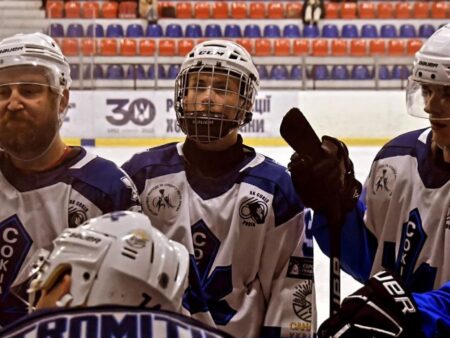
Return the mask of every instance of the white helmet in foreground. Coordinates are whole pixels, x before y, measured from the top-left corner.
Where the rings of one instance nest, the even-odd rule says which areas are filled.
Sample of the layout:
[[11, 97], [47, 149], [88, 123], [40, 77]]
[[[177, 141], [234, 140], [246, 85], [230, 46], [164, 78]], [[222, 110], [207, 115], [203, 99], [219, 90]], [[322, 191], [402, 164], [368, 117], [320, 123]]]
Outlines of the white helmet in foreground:
[[168, 239], [151, 225], [149, 220], [144, 214], [125, 211], [107, 214], [90, 220], [77, 228], [67, 229], [54, 241], [54, 249], [46, 259], [42, 259], [37, 275], [31, 282], [29, 290], [31, 305], [36, 292], [43, 289], [49, 290], [63, 273], [70, 273], [72, 279], [70, 293], [63, 304], [71, 307], [80, 306], [92, 306], [104, 304], [114, 304], [163, 309], [180, 312], [182, 297], [187, 286], [187, 278], [189, 266], [189, 256], [185, 247], [178, 243]]
[[259, 86], [259, 75], [249, 53], [241, 46], [235, 42], [224, 40], [209, 40], [201, 43], [194, 47], [192, 51], [188, 53], [182, 65], [175, 84], [175, 109], [178, 123], [183, 132], [191, 139], [204, 143], [210, 143], [222, 139], [232, 131], [251, 121], [253, 105]]
[[[427, 85], [450, 86], [450, 23], [439, 29], [431, 36], [425, 42], [419, 51], [415, 54], [415, 58], [412, 73], [408, 80], [406, 100], [407, 104], [407, 111], [410, 115], [423, 118], [429, 118], [428, 114], [424, 111], [425, 103], [422, 89], [422, 85]], [[444, 120], [450, 117], [443, 117]]]

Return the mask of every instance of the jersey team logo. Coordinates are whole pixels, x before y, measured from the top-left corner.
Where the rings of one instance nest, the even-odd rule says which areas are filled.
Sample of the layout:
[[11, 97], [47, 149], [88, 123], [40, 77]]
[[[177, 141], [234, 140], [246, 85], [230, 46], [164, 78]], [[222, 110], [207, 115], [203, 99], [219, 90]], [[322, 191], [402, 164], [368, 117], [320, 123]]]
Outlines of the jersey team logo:
[[86, 221], [87, 221], [88, 217], [87, 214], [88, 210], [86, 206], [82, 203], [78, 201], [76, 202], [71, 200], [70, 202], [71, 206], [69, 206], [68, 211], [68, 216], [69, 228], [73, 228], [77, 227]]
[[150, 190], [147, 196], [145, 201], [147, 208], [154, 216], [158, 216], [162, 213], [173, 213], [178, 212], [182, 202], [181, 192], [177, 187], [171, 184], [158, 184]]
[[262, 224], [264, 223], [268, 213], [268, 207], [266, 202], [261, 200], [256, 197], [251, 197], [244, 200], [241, 204], [239, 210], [240, 217], [244, 220], [243, 224], [246, 226], [250, 226], [254, 227], [257, 224]]
[[382, 165], [378, 167], [374, 177], [374, 180], [372, 188], [373, 194], [384, 193], [389, 195], [387, 196], [392, 196], [394, 186], [397, 175], [396, 169], [390, 165]]

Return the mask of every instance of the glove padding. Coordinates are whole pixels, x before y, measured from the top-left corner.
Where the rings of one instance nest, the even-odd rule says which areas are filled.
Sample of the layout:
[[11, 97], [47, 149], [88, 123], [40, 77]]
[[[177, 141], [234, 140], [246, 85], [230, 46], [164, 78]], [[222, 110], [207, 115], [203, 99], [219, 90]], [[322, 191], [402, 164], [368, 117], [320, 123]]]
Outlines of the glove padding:
[[368, 280], [364, 286], [353, 294], [344, 299], [339, 312], [329, 318], [319, 327], [318, 338], [385, 338], [389, 337], [412, 338], [420, 338], [424, 336], [421, 330], [421, 320], [415, 303], [411, 295], [406, 289], [400, 279], [395, 276], [391, 273], [386, 271], [381, 271]]
[[315, 211], [325, 213], [339, 201], [341, 211], [346, 212], [352, 209], [355, 205], [361, 192], [361, 183], [355, 179], [353, 165], [352, 161], [350, 160], [348, 150], [345, 144], [335, 138], [327, 136], [322, 136], [322, 143], [323, 154], [321, 162], [313, 162], [310, 157], [302, 157], [295, 153], [292, 156], [288, 165], [294, 186], [304, 205], [311, 208]]

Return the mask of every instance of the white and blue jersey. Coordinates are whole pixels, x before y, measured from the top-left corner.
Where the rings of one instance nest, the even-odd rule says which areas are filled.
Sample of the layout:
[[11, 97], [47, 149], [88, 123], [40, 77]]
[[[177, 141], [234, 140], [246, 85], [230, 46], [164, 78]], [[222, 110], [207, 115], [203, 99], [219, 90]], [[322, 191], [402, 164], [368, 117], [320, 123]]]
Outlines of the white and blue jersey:
[[116, 306], [107, 306], [67, 308], [63, 309], [59, 308], [47, 310], [41, 310], [25, 317], [0, 331], [0, 337], [5, 338], [39, 338], [60, 337], [83, 338], [114, 338], [118, 337], [141, 338], [232, 338], [228, 334], [207, 326], [193, 319], [174, 313], [160, 310], [142, 309], [134, 307]]
[[[341, 262], [343, 269], [363, 283], [373, 274], [384, 269], [389, 269], [398, 273], [406, 283], [414, 295], [425, 321], [424, 329], [430, 338], [438, 332], [444, 337], [450, 336], [450, 199], [450, 164], [431, 155], [431, 129], [423, 129], [404, 134], [392, 140], [381, 149], [373, 162], [369, 176], [364, 185], [363, 192], [355, 209], [346, 215], [346, 219], [342, 229], [342, 245]], [[325, 218], [321, 215], [315, 215], [313, 225], [314, 235], [325, 253], [329, 253], [329, 235]]]
[[247, 156], [232, 169], [217, 177], [207, 177], [198, 173], [190, 174], [183, 153], [183, 144], [172, 143], [135, 155], [123, 167], [135, 182], [142, 201], [143, 209], [155, 226], [169, 237], [185, 245], [191, 256], [189, 287], [184, 296], [183, 306], [193, 317], [238, 337], [311, 337], [315, 327], [315, 308], [312, 251], [312, 237], [304, 227], [303, 208], [296, 194], [286, 169], [248, 147], [243, 146]]
[[19, 271], [39, 248], [51, 249], [53, 240], [66, 228], [75, 227], [89, 219], [111, 211], [130, 209], [140, 210], [139, 197], [134, 186], [126, 173], [112, 162], [87, 153], [83, 148], [76, 148], [71, 151], [78, 152], [75, 157], [69, 158], [59, 166], [44, 172], [25, 174], [13, 167], [4, 154], [0, 151], [0, 266], [0, 326], [4, 326], [26, 313], [26, 309], [17, 303], [17, 298], [11, 295], [9, 290]]

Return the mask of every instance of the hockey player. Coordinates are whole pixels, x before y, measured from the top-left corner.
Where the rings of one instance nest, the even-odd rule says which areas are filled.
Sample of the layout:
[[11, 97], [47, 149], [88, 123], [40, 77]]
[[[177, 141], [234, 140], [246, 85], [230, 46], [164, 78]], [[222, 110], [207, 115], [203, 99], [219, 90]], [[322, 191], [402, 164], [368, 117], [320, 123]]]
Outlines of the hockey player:
[[[38, 293], [42, 294], [36, 306], [39, 311], [17, 322], [0, 333], [2, 337], [58, 337], [69, 336], [73, 338], [120, 337], [193, 337], [228, 337], [228, 335], [205, 326], [194, 320], [176, 313], [181, 310], [182, 296], [187, 285], [189, 262], [189, 256], [185, 247], [178, 243], [167, 239], [163, 234], [150, 225], [149, 218], [139, 212], [122, 211], [97, 217], [74, 229], [67, 229], [55, 239], [52, 251], [42, 252], [25, 280], [31, 280], [28, 289], [30, 306], [34, 306]], [[42, 310], [56, 307], [60, 309], [49, 311]]]
[[[407, 88], [407, 109], [410, 114], [428, 118], [432, 128], [413, 131], [396, 137], [382, 148], [373, 162], [370, 174], [365, 183], [361, 197], [356, 201], [349, 188], [354, 184], [353, 168], [344, 144], [335, 139], [325, 138], [322, 144], [324, 151], [323, 160], [318, 163], [306, 163], [294, 155], [289, 165], [294, 183], [304, 203], [314, 209], [313, 232], [324, 252], [329, 253], [329, 231], [327, 219], [323, 214], [335, 200], [331, 200], [328, 196], [338, 196], [341, 205], [347, 206], [347, 213], [341, 229], [342, 268], [367, 285], [343, 301], [341, 312], [326, 321], [318, 332], [321, 337], [440, 337], [450, 337], [450, 111], [450, 76], [447, 68], [450, 63], [450, 23], [434, 33], [416, 54], [412, 73]], [[392, 275], [384, 270], [394, 271]]]
[[37, 249], [50, 247], [53, 239], [67, 227], [75, 227], [91, 217], [117, 210], [140, 208], [139, 197], [132, 182], [124, 172], [113, 163], [87, 153], [83, 148], [67, 146], [61, 138], [59, 131], [68, 106], [71, 80], [69, 64], [53, 39], [41, 33], [15, 35], [0, 41], [0, 239], [0, 326], [6, 325], [26, 312], [16, 304], [10, 303], [9, 289], [22, 265], [26, 263]]
[[183, 63], [175, 85], [175, 109], [178, 123], [187, 137], [183, 143], [170, 143], [135, 155], [123, 167], [135, 182], [142, 200], [144, 211], [156, 227], [170, 238], [185, 244], [191, 256], [190, 282], [183, 304], [194, 317], [239, 337], [287, 336], [310, 337], [315, 318], [312, 253], [312, 241], [306, 235], [301, 206], [287, 170], [244, 144], [238, 128], [251, 121], [253, 104], [259, 85], [259, 75], [248, 52], [238, 44], [223, 40], [213, 40], [201, 43], [188, 53]]

